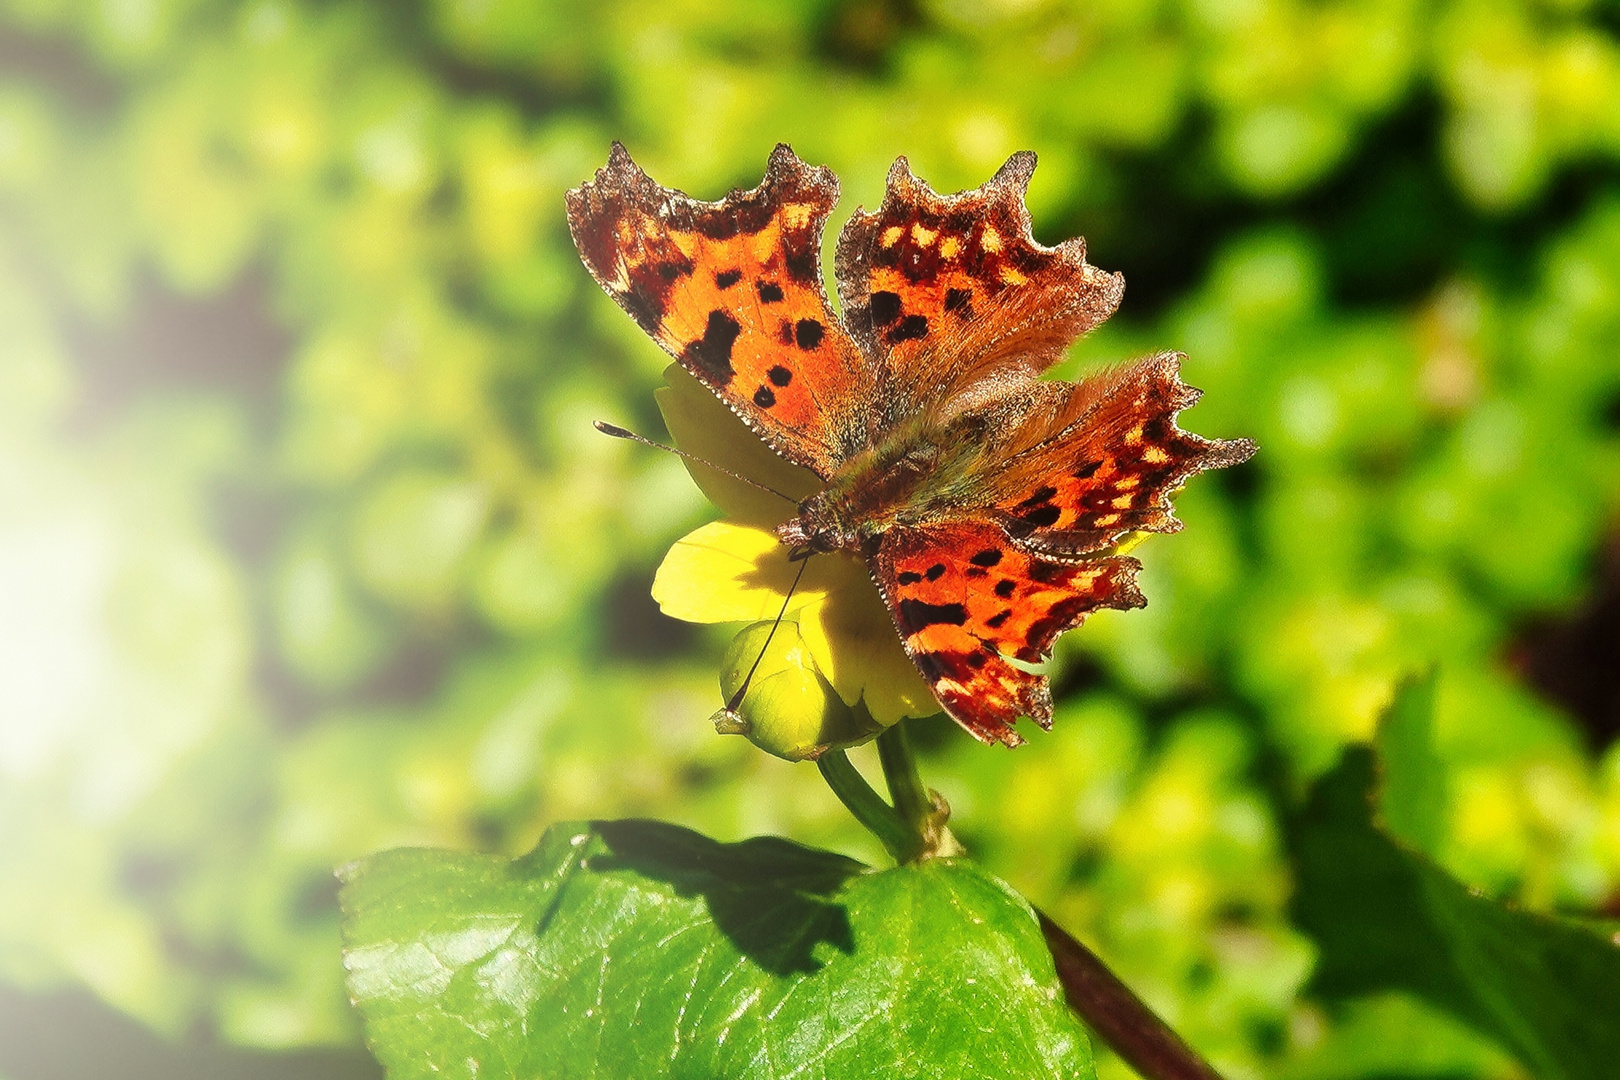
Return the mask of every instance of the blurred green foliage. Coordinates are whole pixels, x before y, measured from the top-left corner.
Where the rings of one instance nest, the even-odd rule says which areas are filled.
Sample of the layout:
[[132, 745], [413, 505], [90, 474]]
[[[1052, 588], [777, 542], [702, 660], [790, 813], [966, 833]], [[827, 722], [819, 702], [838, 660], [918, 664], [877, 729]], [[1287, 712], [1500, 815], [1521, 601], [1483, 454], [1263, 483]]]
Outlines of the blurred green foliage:
[[1131, 283], [1121, 316], [1077, 348], [1071, 369], [1173, 347], [1208, 398], [1184, 419], [1202, 434], [1257, 437], [1262, 455], [1238, 475], [1198, 483], [1179, 502], [1186, 532], [1144, 545], [1146, 611], [1104, 614], [1064, 641], [1056, 731], [1013, 754], [983, 749], [942, 724], [921, 730], [926, 774], [956, 808], [953, 827], [980, 859], [1090, 942], [1232, 1078], [1388, 1076], [1391, 1046], [1414, 1075], [1504, 1076], [1501, 1056], [1399, 996], [1329, 1011], [1302, 995], [1313, 953], [1290, 923], [1281, 810], [1373, 724], [1400, 674], [1440, 663], [1437, 752], [1447, 775], [1443, 864], [1464, 881], [1533, 907], [1594, 912], [1620, 897], [1620, 760], [1525, 680], [1526, 628], [1577, 609], [1594, 589], [1620, 500], [1620, 36], [1612, 4], [1598, 0], [1105, 0], [1089, 3], [850, 0], [727, 2], [0, 0], [0, 911], [0, 978], [17, 987], [80, 986], [159, 1029], [260, 1046], [343, 1044], [357, 1037], [341, 983], [333, 866], [386, 847], [418, 843], [517, 854], [558, 819], [636, 815], [668, 818], [726, 840], [769, 831], [879, 859], [816, 776], [707, 729], [725, 638], [661, 621], [645, 592], [665, 546], [711, 513], [677, 462], [593, 434], [597, 416], [658, 432], [652, 393], [666, 360], [591, 286], [568, 243], [561, 201], [621, 137], [657, 179], [706, 198], [757, 180], [774, 141], [837, 169], [849, 208], [875, 202], [896, 153], [942, 190], [978, 185], [1016, 148], [1041, 153], [1029, 200], [1043, 241], [1086, 234], [1092, 260]]

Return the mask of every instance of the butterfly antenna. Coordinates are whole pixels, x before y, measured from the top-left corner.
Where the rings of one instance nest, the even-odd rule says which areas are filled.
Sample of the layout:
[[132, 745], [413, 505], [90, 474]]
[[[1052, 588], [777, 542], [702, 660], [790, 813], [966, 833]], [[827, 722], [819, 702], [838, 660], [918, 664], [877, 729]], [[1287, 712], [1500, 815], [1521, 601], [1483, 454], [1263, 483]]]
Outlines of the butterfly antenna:
[[797, 506], [800, 500], [779, 491], [769, 486], [746, 477], [675, 447], [662, 444], [615, 425], [598, 420], [593, 423], [597, 430], [612, 437], [631, 441], [668, 452], [711, 469], [783, 499]]
[[760, 650], [742, 683], [713, 718], [722, 733], [739, 733], [747, 730], [747, 724], [736, 712], [747, 692], [766, 651], [783, 620], [789, 603], [801, 580], [809, 561], [810, 552], [798, 559], [799, 569], [783, 601], [782, 605]]

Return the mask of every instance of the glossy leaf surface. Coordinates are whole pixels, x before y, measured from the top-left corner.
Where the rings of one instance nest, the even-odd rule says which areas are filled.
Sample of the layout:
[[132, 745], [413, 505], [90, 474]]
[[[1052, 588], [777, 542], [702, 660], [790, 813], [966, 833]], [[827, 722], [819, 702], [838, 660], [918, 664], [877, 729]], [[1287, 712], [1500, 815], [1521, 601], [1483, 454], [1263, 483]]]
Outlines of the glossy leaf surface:
[[965, 860], [941, 860], [874, 873], [845, 858], [768, 837], [726, 846], [674, 825], [631, 821], [557, 824], [531, 855], [516, 859], [402, 848], [348, 867], [343, 894], [350, 990], [361, 1010], [371, 1046], [394, 1080], [423, 1077], [791, 1077], [896, 1076], [1032, 1078], [1091, 1076], [1088, 1038], [1065, 1007], [1031, 909], [1021, 898]]

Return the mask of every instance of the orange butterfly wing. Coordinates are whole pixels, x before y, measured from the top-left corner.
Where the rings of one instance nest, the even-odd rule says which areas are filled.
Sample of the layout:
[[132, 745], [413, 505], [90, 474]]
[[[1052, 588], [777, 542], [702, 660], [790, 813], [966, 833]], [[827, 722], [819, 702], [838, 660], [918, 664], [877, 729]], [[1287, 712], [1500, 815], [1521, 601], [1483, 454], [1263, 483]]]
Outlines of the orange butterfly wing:
[[851, 334], [882, 367], [885, 394], [879, 405], [891, 421], [930, 411], [957, 412], [984, 400], [971, 389], [1002, 389], [1007, 376], [1033, 378], [1057, 360], [1076, 337], [1109, 317], [1123, 294], [1123, 278], [1086, 263], [1084, 240], [1076, 238], [1049, 249], [1034, 241], [1023, 196], [1037, 159], [1028, 151], [1014, 154], [990, 181], [974, 190], [942, 197], [912, 174], [903, 156], [890, 169], [884, 200], [876, 212], [857, 212], [846, 225], [837, 244], [836, 267], [839, 291]]
[[1029, 716], [1046, 729], [1051, 725], [1052, 706], [1048, 678], [1016, 667], [1008, 658], [1034, 664], [1047, 658], [1057, 637], [1100, 608], [1135, 608], [1146, 603], [1134, 582], [1140, 563], [1128, 557], [1111, 557], [1075, 562], [1060, 562], [1034, 556], [1013, 544], [998, 526], [982, 523], [963, 523], [924, 528], [897, 528], [885, 533], [869, 565], [907, 651], [948, 713], [981, 741], [1017, 745], [1023, 741], [1012, 726], [1019, 716]]
[[760, 186], [709, 204], [656, 184], [633, 162], [622, 144], [614, 143], [607, 165], [567, 197], [568, 218], [575, 244], [592, 275], [659, 345], [708, 386], [779, 454], [827, 478], [851, 452], [867, 445], [866, 408], [874, 381], [869, 365], [830, 310], [821, 276], [820, 243], [824, 223], [839, 193], [831, 170], [806, 166], [786, 145], [777, 145]]
[[1198, 400], [1199, 391], [1180, 382], [1178, 354], [1162, 354], [1076, 384], [1055, 383], [1044, 404], [1030, 409], [984, 460], [984, 473], [975, 486], [1010, 535], [1031, 551], [1068, 557], [1100, 550], [1135, 532], [1176, 532], [1182, 525], [1173, 515], [1169, 496], [1197, 472], [1241, 463], [1257, 449], [1250, 439], [1211, 440], [1180, 430], [1175, 415]]

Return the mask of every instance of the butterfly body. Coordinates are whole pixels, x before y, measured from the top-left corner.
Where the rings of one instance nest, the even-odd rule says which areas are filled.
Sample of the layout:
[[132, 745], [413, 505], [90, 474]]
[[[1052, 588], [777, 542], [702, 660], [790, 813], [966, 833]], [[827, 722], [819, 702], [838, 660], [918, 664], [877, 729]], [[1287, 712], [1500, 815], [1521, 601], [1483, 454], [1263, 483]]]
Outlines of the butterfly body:
[[708, 204], [655, 184], [615, 143], [607, 166], [568, 197], [570, 227], [585, 264], [612, 298], [780, 455], [813, 471], [825, 485], [775, 530], [789, 549], [864, 559], [905, 647], [946, 711], [980, 740], [1017, 744], [1014, 722], [1025, 715], [1049, 727], [1052, 706], [1046, 678], [1020, 666], [1046, 659], [1056, 638], [1096, 609], [1141, 607], [1136, 560], [1115, 553], [1121, 541], [1137, 533], [1176, 531], [1168, 496], [1193, 473], [1246, 460], [1255, 449], [1248, 440], [1207, 440], [1179, 429], [1174, 416], [1198, 395], [1179, 380], [1179, 356], [1165, 353], [1077, 383], [1039, 378], [1076, 337], [1110, 315], [1122, 296], [1122, 279], [1090, 265], [1078, 238], [1048, 249], [1033, 241], [1023, 198], [1035, 155], [1018, 153], [982, 188], [938, 196], [897, 160], [878, 211], [855, 213], [840, 237], [835, 261], [843, 316], [833, 314], [820, 280], [820, 233], [838, 193], [836, 179], [777, 146], [761, 186]]
[[803, 545], [820, 552], [839, 550], [868, 554], [872, 542], [895, 527], [921, 525], [971, 496], [963, 489], [970, 485], [975, 463], [980, 457], [977, 423], [961, 419], [938, 429], [911, 422], [842, 465], [827, 480], [825, 488], [802, 503], [796, 516], [778, 528], [778, 537], [791, 546]]

